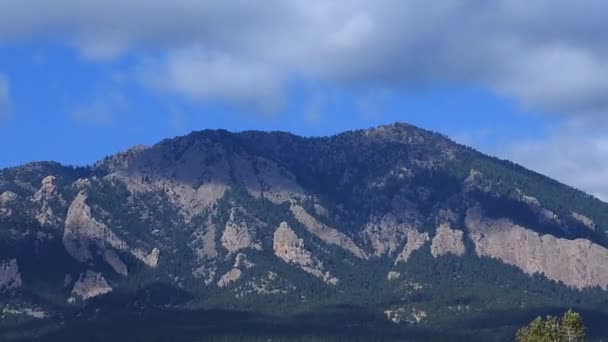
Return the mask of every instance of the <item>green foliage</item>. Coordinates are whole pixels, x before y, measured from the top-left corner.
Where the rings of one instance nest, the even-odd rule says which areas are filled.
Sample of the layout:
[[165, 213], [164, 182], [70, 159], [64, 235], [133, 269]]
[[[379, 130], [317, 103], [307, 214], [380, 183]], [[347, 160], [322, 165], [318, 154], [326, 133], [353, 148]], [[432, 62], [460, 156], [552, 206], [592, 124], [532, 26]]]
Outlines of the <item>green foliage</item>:
[[585, 327], [582, 319], [579, 313], [569, 310], [564, 315], [561, 321], [561, 325], [560, 336], [562, 341], [569, 342], [579, 342], [585, 340]]
[[529, 325], [519, 329], [516, 335], [517, 342], [581, 342], [585, 341], [585, 328], [580, 314], [569, 309], [561, 319], [553, 316], [548, 316], [544, 318], [538, 317], [532, 321]]

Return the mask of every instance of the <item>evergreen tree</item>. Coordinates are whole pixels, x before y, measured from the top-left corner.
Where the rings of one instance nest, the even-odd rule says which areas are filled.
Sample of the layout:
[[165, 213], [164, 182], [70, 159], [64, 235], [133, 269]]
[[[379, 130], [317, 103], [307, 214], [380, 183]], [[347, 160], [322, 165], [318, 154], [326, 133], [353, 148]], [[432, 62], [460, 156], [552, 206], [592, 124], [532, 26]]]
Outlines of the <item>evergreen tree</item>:
[[564, 315], [561, 322], [561, 328], [560, 330], [561, 340], [567, 342], [579, 342], [585, 340], [585, 328], [580, 314], [569, 309]]
[[548, 316], [544, 319], [539, 316], [528, 325], [518, 330], [516, 337], [517, 342], [581, 342], [585, 341], [585, 328], [580, 314], [569, 309], [560, 320], [553, 316]]

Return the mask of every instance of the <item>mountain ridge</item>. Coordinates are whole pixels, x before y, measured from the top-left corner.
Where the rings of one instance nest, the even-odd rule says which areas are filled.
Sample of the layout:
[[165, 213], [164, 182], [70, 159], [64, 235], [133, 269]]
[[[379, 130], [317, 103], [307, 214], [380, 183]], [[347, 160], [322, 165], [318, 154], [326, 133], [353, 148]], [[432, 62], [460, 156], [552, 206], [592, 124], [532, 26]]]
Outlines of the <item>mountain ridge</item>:
[[160, 305], [145, 289], [162, 284], [167, 291], [159, 295], [166, 307], [242, 309], [264, 312], [303, 312], [319, 306], [351, 304], [364, 307], [404, 326], [431, 325], [498, 309], [539, 309], [558, 303], [602, 311], [601, 303], [608, 302], [608, 265], [608, 203], [515, 164], [487, 156], [439, 134], [401, 123], [323, 137], [306, 138], [284, 132], [205, 130], [162, 141], [150, 147], [135, 146], [85, 167], [71, 167], [52, 162], [38, 162], [0, 170], [0, 296], [12, 305], [7, 312], [45, 312], [55, 324], [65, 312], [79, 312], [91, 306], [102, 308], [119, 299], [128, 309], [149, 310]]

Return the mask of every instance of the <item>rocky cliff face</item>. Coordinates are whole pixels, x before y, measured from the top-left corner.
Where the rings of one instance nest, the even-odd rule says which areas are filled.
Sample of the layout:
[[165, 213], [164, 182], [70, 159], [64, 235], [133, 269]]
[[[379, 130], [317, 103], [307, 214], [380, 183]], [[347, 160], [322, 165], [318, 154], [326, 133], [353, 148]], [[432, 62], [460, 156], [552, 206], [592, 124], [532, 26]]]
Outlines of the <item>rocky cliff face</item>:
[[395, 262], [396, 264], [400, 262], [407, 262], [410, 257], [412, 253], [421, 248], [429, 239], [428, 233], [421, 233], [415, 230], [409, 230], [407, 233], [406, 243], [402, 251], [398, 256]]
[[86, 273], [81, 274], [75, 283], [72, 290], [72, 295], [84, 300], [90, 299], [99, 296], [106, 294], [112, 291], [112, 289], [108, 284], [102, 274], [87, 270]]
[[458, 230], [451, 229], [449, 224], [442, 224], [437, 228], [436, 233], [432, 240], [431, 249], [431, 254], [435, 257], [448, 254], [453, 254], [457, 256], [462, 256], [465, 252], [465, 247], [463, 243], [463, 232]]
[[[75, 307], [94, 298], [132, 295], [138, 305], [150, 297], [146, 289], [160, 287], [187, 293], [208, 307], [250, 308], [261, 303], [287, 303], [312, 307], [322, 303], [363, 305], [385, 303], [405, 317], [422, 308], [405, 305], [410, 301], [449, 297], [456, 304], [470, 299], [456, 297], [461, 284], [474, 281], [476, 289], [528, 292], [527, 283], [551, 288], [542, 297], [549, 302], [551, 293], [596, 287], [608, 289], [608, 204], [512, 164], [487, 157], [438, 135], [402, 123], [322, 138], [304, 138], [285, 133], [205, 131], [112, 155], [90, 167], [72, 168], [53, 163], [35, 163], [0, 171], [0, 293], [15, 296], [45, 288]], [[475, 305], [495, 304], [496, 293], [475, 299]], [[510, 281], [500, 277], [518, 269], [519, 283], [504, 285]], [[287, 296], [282, 299], [255, 296]]]
[[495, 258], [519, 268], [529, 274], [540, 273], [551, 279], [562, 282], [567, 285], [578, 288], [593, 287], [598, 286], [606, 289], [608, 285], [608, 249], [585, 239], [561, 239], [551, 235], [538, 233], [513, 223], [508, 219], [492, 219], [484, 217], [482, 211], [478, 206], [467, 210], [466, 224], [470, 232], [471, 239], [475, 245], [477, 255]]
[[120, 250], [127, 250], [127, 244], [121, 239], [110, 229], [104, 224], [93, 218], [90, 207], [86, 204], [87, 196], [82, 190], [72, 202], [67, 213], [63, 238], [63, 242], [67, 252], [73, 257], [81, 262], [85, 262], [93, 258], [93, 253], [91, 249], [95, 246], [102, 249], [106, 246]]
[[324, 272], [323, 265], [319, 260], [313, 257], [312, 253], [305, 249], [303, 239], [298, 238], [294, 231], [290, 228], [286, 222], [282, 222], [274, 233], [273, 242], [273, 248], [275, 255], [285, 262], [293, 264], [297, 266], [306, 272], [324, 280], [328, 284], [336, 285], [339, 280], [331, 275], [329, 272]]
[[221, 239], [222, 246], [231, 253], [234, 253], [247, 248], [261, 249], [261, 245], [255, 240], [254, 231], [243, 218], [237, 218], [236, 215], [237, 210], [232, 210], [230, 214], [230, 218], [226, 223]]
[[363, 259], [367, 259], [368, 255], [360, 248], [355, 243], [350, 237], [336, 229], [328, 226], [320, 222], [307, 212], [303, 207], [296, 205], [291, 205], [291, 211], [296, 219], [307, 228], [310, 232], [318, 237], [325, 242], [331, 244], [336, 245], [350, 252], [356, 256]]

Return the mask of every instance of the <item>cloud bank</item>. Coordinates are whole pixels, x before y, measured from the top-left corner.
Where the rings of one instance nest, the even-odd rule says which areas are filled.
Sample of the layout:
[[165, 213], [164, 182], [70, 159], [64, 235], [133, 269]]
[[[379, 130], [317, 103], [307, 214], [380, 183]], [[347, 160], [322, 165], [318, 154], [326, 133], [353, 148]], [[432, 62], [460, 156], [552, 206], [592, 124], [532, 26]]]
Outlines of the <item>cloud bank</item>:
[[79, 50], [84, 58], [102, 61], [141, 51], [159, 51], [162, 56], [140, 65], [146, 79], [168, 80], [154, 86], [192, 98], [205, 99], [214, 98], [273, 109], [279, 106], [287, 80], [294, 77], [306, 77], [348, 87], [383, 87], [405, 89], [451, 84], [477, 86], [487, 88], [502, 96], [512, 97], [525, 108], [561, 114], [594, 115], [604, 112], [608, 106], [608, 49], [602, 33], [608, 18], [608, 3], [599, 0], [563, 1], [538, 0], [533, 2], [522, 0], [449, 0], [438, 2], [419, 0], [351, 0], [347, 1], [281, 0], [227, 2], [218, 0], [167, 0], [98, 1], [62, 0], [49, 1], [24, 0], [1, 3], [0, 41], [34, 38], [62, 39]]
[[604, 201], [608, 201], [608, 137], [605, 133], [591, 129], [587, 123], [579, 120], [572, 120], [554, 129], [548, 138], [520, 142], [512, 144], [506, 152], [506, 156], [513, 160], [542, 173], [592, 194]]

